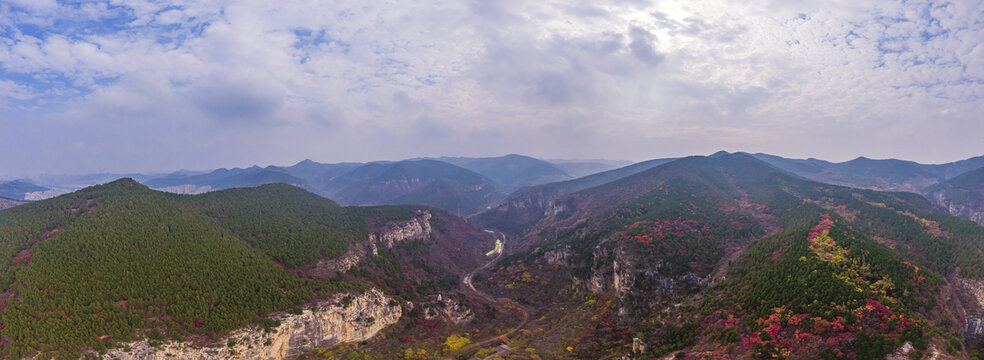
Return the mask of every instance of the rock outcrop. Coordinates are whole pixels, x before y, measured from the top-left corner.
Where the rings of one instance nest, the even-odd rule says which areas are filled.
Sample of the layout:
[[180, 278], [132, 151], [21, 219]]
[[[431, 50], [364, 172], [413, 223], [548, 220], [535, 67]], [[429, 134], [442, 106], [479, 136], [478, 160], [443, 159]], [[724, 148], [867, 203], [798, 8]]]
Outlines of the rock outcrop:
[[267, 332], [256, 326], [252, 326], [234, 331], [214, 345], [196, 348], [191, 342], [169, 343], [153, 347], [146, 341], [126, 344], [103, 355], [103, 359], [138, 360], [165, 360], [244, 359], [278, 360], [303, 354], [319, 347], [328, 347], [340, 343], [357, 342], [370, 339], [386, 326], [396, 323], [403, 314], [400, 305], [378, 290], [372, 289], [360, 295], [340, 294], [328, 301], [320, 302], [298, 315], [279, 314], [272, 317], [281, 324]]
[[951, 280], [960, 291], [964, 293], [964, 298], [969, 299], [964, 301], [965, 316], [965, 336], [980, 338], [984, 335], [984, 281], [961, 278], [956, 273], [951, 276]]
[[0, 198], [0, 210], [1, 210], [13, 207], [25, 203], [19, 201], [11, 200], [3, 198]]
[[984, 204], [975, 207], [972, 203], [969, 203], [954, 201], [946, 197], [946, 191], [939, 191], [933, 193], [927, 194], [927, 198], [936, 205], [941, 207], [952, 215], [968, 219], [984, 226]]
[[418, 215], [406, 221], [389, 223], [383, 230], [370, 233], [366, 241], [351, 245], [348, 251], [341, 256], [331, 259], [321, 259], [315, 268], [305, 272], [305, 276], [322, 277], [339, 272], [346, 272], [368, 256], [376, 256], [379, 248], [391, 248], [400, 242], [413, 239], [421, 240], [429, 238], [433, 232], [430, 222], [432, 215], [429, 211], [421, 211]]

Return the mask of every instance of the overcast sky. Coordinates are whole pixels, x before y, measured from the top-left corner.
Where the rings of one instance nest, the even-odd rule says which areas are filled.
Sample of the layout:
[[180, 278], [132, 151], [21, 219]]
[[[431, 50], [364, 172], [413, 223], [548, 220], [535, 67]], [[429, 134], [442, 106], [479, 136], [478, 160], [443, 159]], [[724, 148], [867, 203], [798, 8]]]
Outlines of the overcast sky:
[[721, 149], [843, 161], [862, 155], [875, 158], [891, 157], [938, 163], [984, 154], [984, 4], [979, 0], [941, 2], [829, 0], [726, 1], [680, 0], [547, 1], [543, 0], [405, 1], [341, 0], [280, 1], [0, 0], [0, 177], [31, 176], [39, 173], [124, 172], [294, 163], [305, 158], [326, 162], [398, 159], [421, 156], [485, 156], [518, 153], [547, 158], [604, 158], [633, 160], [714, 152]]

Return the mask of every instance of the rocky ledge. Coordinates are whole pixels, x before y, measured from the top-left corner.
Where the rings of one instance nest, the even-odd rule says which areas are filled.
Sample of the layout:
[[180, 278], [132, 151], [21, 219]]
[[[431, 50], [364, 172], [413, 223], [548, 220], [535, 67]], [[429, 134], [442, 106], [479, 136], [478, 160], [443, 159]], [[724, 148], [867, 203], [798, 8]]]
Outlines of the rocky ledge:
[[255, 325], [234, 331], [214, 345], [201, 347], [188, 342], [173, 342], [153, 347], [146, 340], [127, 344], [106, 353], [102, 358], [125, 360], [161, 360], [248, 359], [279, 360], [303, 354], [319, 347], [327, 347], [341, 343], [364, 341], [371, 338], [388, 325], [396, 323], [402, 315], [401, 306], [376, 288], [359, 295], [340, 294], [328, 301], [319, 302], [299, 315], [279, 314], [272, 317], [281, 324], [267, 332]]

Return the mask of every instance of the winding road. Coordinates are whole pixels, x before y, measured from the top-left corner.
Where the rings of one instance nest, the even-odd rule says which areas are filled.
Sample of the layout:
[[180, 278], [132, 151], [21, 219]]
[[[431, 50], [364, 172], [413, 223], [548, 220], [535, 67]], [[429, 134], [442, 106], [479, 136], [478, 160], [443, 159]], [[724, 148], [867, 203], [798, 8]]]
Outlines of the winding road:
[[506, 332], [479, 342], [473, 343], [455, 351], [458, 354], [470, 352], [480, 348], [492, 346], [496, 343], [507, 343], [509, 337], [524, 327], [528, 323], [530, 315], [530, 311], [512, 299], [506, 298], [496, 298], [474, 287], [472, 280], [475, 274], [491, 267], [501, 260], [504, 254], [506, 235], [499, 232], [490, 231], [500, 240], [497, 256], [484, 265], [474, 270], [465, 277], [462, 282], [466, 289], [490, 304], [498, 310], [507, 309], [515, 309], [522, 313], [523, 319], [517, 326]]

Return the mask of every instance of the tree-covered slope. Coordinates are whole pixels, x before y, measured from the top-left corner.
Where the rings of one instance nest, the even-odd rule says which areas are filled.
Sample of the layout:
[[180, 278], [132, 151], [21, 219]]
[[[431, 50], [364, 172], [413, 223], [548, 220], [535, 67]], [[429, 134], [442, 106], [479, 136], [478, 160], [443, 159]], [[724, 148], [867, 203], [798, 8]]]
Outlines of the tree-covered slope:
[[970, 171], [940, 184], [930, 187], [925, 190], [927, 198], [951, 214], [972, 220], [984, 226], [984, 167], [975, 170]]
[[[963, 322], [972, 322], [982, 305], [966, 284], [980, 284], [984, 276], [984, 229], [968, 221], [930, 212], [934, 206], [916, 194], [879, 192], [816, 183], [787, 173], [743, 153], [718, 156], [685, 158], [612, 182], [555, 199], [555, 208], [513, 244], [517, 251], [488, 275], [484, 284], [501, 296], [511, 297], [548, 316], [538, 325], [546, 328], [541, 338], [533, 340], [536, 352], [558, 354], [564, 358], [618, 358], [626, 354], [645, 360], [679, 352], [677, 358], [844, 358], [879, 359], [908, 341], [914, 348], [912, 355], [934, 352], [967, 358], [976, 335], [968, 332], [965, 344]], [[594, 313], [582, 327], [551, 320], [551, 316], [571, 316], [572, 309]]]
[[376, 163], [368, 164], [332, 179], [326, 189], [330, 197], [344, 204], [356, 205], [405, 204], [418, 204], [432, 206], [462, 214], [471, 214], [500, 198], [500, 193], [491, 181], [479, 174], [448, 163], [432, 160], [409, 160], [395, 163]]
[[305, 180], [292, 175], [285, 169], [273, 166], [263, 168], [254, 166], [246, 169], [235, 168], [231, 169], [220, 169], [204, 174], [188, 175], [181, 173], [176, 173], [165, 177], [148, 180], [144, 183], [149, 187], [179, 193], [199, 193], [233, 188], [252, 187], [268, 184], [279, 183], [288, 184], [312, 190]]
[[499, 205], [472, 218], [472, 222], [484, 226], [498, 229], [509, 233], [516, 234], [526, 227], [534, 224], [546, 215], [552, 205], [552, 201], [558, 197], [615, 181], [675, 160], [673, 159], [653, 159], [623, 167], [575, 179], [526, 187], [518, 190], [506, 199]]
[[343, 208], [331, 201], [291, 186], [278, 184], [192, 196], [157, 192], [126, 179], [59, 197], [0, 211], [0, 290], [0, 349], [6, 359], [36, 355], [74, 358], [82, 348], [103, 349], [117, 343], [139, 339], [213, 339], [233, 329], [261, 320], [267, 313], [323, 297], [337, 290], [352, 287], [338, 281], [297, 277], [297, 268], [338, 256], [358, 242], [365, 240], [371, 229], [410, 219], [425, 210], [447, 223], [462, 224], [461, 220], [434, 209], [400, 206]]
[[458, 158], [446, 157], [437, 159], [481, 174], [492, 180], [503, 193], [509, 194], [523, 187], [536, 185], [570, 179], [571, 177], [556, 165], [546, 161], [522, 155], [512, 154], [499, 157], [477, 158]]

